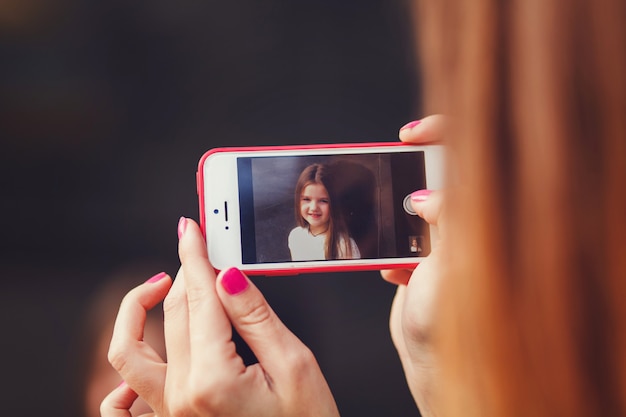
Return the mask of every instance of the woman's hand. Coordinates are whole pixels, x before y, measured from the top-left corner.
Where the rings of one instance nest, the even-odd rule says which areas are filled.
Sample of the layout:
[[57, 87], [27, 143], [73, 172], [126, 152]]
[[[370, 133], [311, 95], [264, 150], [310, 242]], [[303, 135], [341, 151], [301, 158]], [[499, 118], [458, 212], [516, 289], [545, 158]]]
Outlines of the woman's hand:
[[[311, 351], [284, 326], [255, 286], [237, 269], [222, 271], [217, 277], [208, 259], [204, 240], [197, 224], [182, 217], [179, 227], [179, 252], [182, 265], [173, 284], [166, 275], [157, 276], [131, 291], [122, 302], [116, 323], [109, 352], [109, 360], [125, 381], [102, 401], [101, 412], [103, 417], [131, 417], [129, 409], [137, 396], [142, 397], [159, 417], [178, 416], [339, 416], [336, 405], [327, 384]], [[146, 311], [164, 299], [164, 320], [167, 363], [142, 340]], [[258, 358], [259, 363], [246, 367], [236, 351], [231, 326], [235, 328]]]
[[[430, 416], [434, 414], [430, 404], [432, 389], [436, 383], [437, 369], [431, 345], [431, 328], [433, 321], [434, 304], [443, 268], [440, 255], [442, 250], [442, 242], [434, 242], [431, 252], [414, 270], [382, 270], [382, 276], [386, 281], [399, 285], [392, 306], [390, 318], [390, 328], [392, 339], [400, 357], [410, 390], [423, 416]], [[443, 127], [444, 121], [442, 116], [429, 116], [416, 123], [409, 123], [399, 131], [399, 135], [402, 141], [421, 144], [439, 141], [443, 135]], [[412, 194], [412, 205], [415, 211], [430, 224], [439, 227], [439, 236], [443, 235], [442, 206], [442, 191], [433, 191], [421, 190]]]

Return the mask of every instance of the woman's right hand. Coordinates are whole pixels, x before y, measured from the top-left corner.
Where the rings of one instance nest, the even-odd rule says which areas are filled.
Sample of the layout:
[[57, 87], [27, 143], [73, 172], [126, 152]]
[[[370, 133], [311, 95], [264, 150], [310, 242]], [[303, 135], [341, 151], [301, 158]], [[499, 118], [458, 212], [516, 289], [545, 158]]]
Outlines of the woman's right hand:
[[[328, 386], [311, 351], [281, 322], [254, 284], [237, 269], [224, 270], [217, 277], [208, 259], [204, 239], [196, 222], [183, 218], [179, 227], [181, 268], [174, 283], [165, 274], [157, 276], [131, 291], [122, 302], [116, 322], [109, 352], [110, 361], [125, 381], [102, 402], [101, 411], [103, 417], [131, 417], [130, 408], [138, 395], [145, 400], [159, 417], [198, 417], [221, 416], [280, 417], [303, 416], [338, 417], [338, 411]], [[164, 299], [164, 320], [167, 361], [163, 360], [143, 339], [146, 311]], [[233, 325], [260, 361], [247, 367], [236, 351], [232, 336]]]
[[[398, 269], [381, 271], [384, 279], [398, 286], [390, 314], [390, 326], [391, 336], [400, 358], [410, 390], [423, 416], [430, 416], [434, 414], [431, 406], [432, 392], [437, 382], [437, 366], [431, 344], [431, 335], [436, 297], [444, 267], [441, 256], [445, 242], [433, 242], [431, 253], [413, 270]], [[429, 116], [416, 123], [410, 123], [401, 129], [399, 134], [401, 141], [419, 144], [431, 143], [440, 141], [444, 133], [444, 116]], [[439, 235], [445, 237], [443, 229], [444, 224], [442, 212], [443, 191], [434, 191], [420, 190], [412, 195], [412, 208], [431, 225], [439, 228]]]

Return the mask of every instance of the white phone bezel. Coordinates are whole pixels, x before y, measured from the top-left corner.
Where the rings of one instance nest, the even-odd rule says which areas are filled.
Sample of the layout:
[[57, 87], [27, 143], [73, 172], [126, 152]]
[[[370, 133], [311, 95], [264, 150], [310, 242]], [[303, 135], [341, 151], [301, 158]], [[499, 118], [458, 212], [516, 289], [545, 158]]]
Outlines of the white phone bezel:
[[[249, 273], [262, 273], [269, 274], [273, 271], [278, 271], [282, 274], [321, 270], [346, 269], [377, 269], [391, 266], [414, 265], [423, 258], [388, 258], [294, 262], [243, 264], [242, 257], [237, 163], [238, 157], [325, 155], [348, 154], [385, 153], [416, 151], [423, 151], [427, 188], [432, 189], [439, 189], [443, 187], [444, 148], [440, 145], [417, 145], [391, 146], [382, 144], [360, 147], [348, 144], [344, 147], [314, 148], [299, 148], [280, 149], [230, 150], [226, 148], [208, 155], [201, 166], [203, 181], [204, 224], [209, 258], [215, 268], [219, 270], [231, 267], [236, 267]], [[430, 226], [431, 244], [438, 239], [436, 228]], [[227, 205], [227, 220], [224, 205], [225, 201]]]

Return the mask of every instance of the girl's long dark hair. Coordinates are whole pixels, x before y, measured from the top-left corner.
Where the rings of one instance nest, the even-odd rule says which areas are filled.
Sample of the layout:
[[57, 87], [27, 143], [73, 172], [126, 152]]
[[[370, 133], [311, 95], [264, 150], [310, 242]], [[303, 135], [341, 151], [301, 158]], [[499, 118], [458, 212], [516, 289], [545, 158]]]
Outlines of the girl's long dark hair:
[[[349, 236], [341, 211], [337, 205], [338, 198], [337, 191], [334, 185], [332, 170], [326, 165], [317, 163], [307, 166], [301, 173], [296, 184], [294, 195], [294, 212], [297, 225], [304, 228], [308, 228], [309, 224], [305, 221], [300, 212], [301, 198], [302, 193], [305, 187], [311, 184], [320, 184], [324, 186], [328, 192], [330, 201], [329, 204], [330, 216], [325, 251], [325, 259], [339, 259], [341, 254], [341, 258], [350, 259], [352, 256], [352, 250]], [[342, 241], [344, 248], [344, 253], [341, 252]]]

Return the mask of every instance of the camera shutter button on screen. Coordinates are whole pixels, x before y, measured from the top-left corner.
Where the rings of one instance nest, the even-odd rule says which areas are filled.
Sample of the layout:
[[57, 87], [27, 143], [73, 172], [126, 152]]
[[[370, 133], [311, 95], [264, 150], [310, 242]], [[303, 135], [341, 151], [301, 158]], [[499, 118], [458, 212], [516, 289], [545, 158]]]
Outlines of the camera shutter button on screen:
[[409, 194], [404, 198], [403, 203], [403, 207], [405, 211], [409, 214], [414, 216], [417, 215], [417, 214], [411, 205], [411, 194]]

